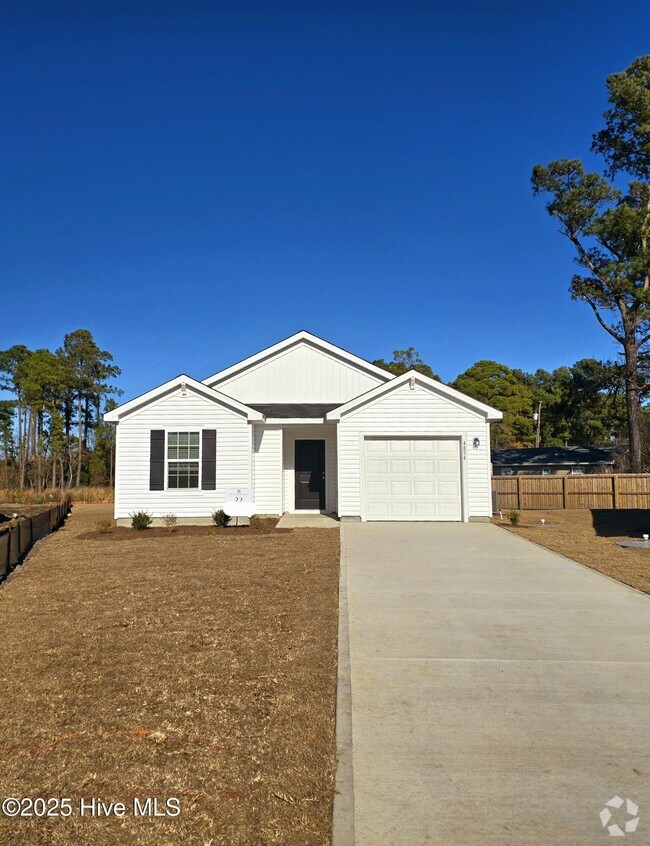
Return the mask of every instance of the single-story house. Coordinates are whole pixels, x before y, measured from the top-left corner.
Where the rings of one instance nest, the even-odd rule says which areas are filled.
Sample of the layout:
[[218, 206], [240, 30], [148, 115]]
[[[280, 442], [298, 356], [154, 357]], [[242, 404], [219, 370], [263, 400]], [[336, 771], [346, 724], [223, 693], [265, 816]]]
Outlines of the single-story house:
[[579, 475], [593, 473], [612, 473], [615, 460], [615, 449], [607, 447], [586, 447], [571, 446], [565, 447], [531, 448], [520, 448], [492, 450], [493, 471], [495, 475]]
[[250, 489], [258, 514], [280, 515], [286, 512], [322, 512], [356, 520], [421, 520], [464, 521], [489, 518], [491, 511], [490, 422], [502, 419], [502, 413], [414, 370], [398, 377], [304, 330], [200, 381], [183, 374], [105, 414], [105, 421], [116, 424], [115, 518], [121, 526], [130, 524], [129, 514], [143, 509], [157, 518], [172, 512], [184, 523], [208, 522], [213, 511], [222, 507], [227, 490]]

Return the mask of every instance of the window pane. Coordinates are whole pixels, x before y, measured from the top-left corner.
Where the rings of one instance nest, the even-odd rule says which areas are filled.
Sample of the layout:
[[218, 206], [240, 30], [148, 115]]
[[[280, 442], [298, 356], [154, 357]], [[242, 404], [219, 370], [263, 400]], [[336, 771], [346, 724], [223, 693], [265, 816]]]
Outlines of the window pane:
[[200, 432], [169, 432], [168, 439], [167, 458], [173, 460], [185, 460], [192, 459], [197, 460], [200, 456]]
[[170, 462], [168, 466], [168, 488], [175, 488], [184, 489], [191, 488], [198, 488], [199, 484], [199, 469], [198, 462], [187, 462], [180, 461], [176, 462]]

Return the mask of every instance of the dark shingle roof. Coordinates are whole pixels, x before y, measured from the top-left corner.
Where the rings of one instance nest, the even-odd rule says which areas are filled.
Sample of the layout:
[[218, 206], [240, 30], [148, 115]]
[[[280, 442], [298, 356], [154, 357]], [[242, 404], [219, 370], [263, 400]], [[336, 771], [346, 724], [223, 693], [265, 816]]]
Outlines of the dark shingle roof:
[[279, 404], [248, 404], [254, 409], [262, 413], [268, 418], [281, 418], [285, 419], [294, 418], [322, 418], [330, 411], [338, 407], [341, 403], [331, 404], [316, 404], [312, 403], [298, 404]]
[[573, 446], [567, 447], [531, 448], [492, 450], [492, 463], [499, 466], [518, 465], [540, 465], [610, 464], [614, 463], [614, 448], [606, 447], [582, 447]]

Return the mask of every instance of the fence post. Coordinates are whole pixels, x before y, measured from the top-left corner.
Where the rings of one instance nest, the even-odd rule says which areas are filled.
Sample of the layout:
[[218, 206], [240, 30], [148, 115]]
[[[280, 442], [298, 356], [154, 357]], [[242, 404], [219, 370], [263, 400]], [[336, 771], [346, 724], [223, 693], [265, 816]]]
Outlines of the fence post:
[[613, 508], [616, 509], [618, 508], [618, 498], [619, 500], [618, 493], [619, 493], [618, 488], [618, 478], [617, 474], [613, 474]]
[[567, 501], [566, 482], [567, 476], [565, 475], [561, 477], [562, 479], [562, 500], [563, 504], [562, 506], [565, 511], [567, 508]]
[[521, 511], [521, 490], [520, 492], [521, 484], [521, 478], [518, 474], [516, 477], [517, 486], [516, 484], [517, 500], [517, 509]]

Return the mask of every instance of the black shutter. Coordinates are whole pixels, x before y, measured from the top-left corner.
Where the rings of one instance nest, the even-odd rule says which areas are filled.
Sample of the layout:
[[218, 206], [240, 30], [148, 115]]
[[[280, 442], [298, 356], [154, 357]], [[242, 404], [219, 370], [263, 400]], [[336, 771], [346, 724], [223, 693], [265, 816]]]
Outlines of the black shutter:
[[204, 490], [215, 490], [216, 486], [216, 430], [203, 430], [202, 435], [202, 461], [201, 488]]
[[150, 490], [164, 490], [165, 452], [165, 430], [151, 430], [150, 435]]

